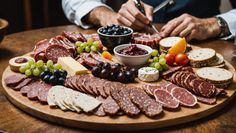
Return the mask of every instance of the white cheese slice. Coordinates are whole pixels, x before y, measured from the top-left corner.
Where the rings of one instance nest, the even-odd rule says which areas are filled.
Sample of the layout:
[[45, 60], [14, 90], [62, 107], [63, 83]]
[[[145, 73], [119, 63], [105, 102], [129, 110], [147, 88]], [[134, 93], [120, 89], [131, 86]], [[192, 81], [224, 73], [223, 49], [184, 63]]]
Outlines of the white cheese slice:
[[157, 69], [150, 67], [142, 67], [144, 68], [140, 68], [138, 71], [138, 78], [142, 81], [148, 82], [157, 81], [159, 78], [159, 71]]
[[70, 76], [76, 75], [79, 74], [84, 74], [88, 73], [88, 69], [86, 68], [78, 62], [71, 57], [60, 57], [59, 56], [58, 61], [57, 63], [62, 65], [62, 68], [67, 71]]

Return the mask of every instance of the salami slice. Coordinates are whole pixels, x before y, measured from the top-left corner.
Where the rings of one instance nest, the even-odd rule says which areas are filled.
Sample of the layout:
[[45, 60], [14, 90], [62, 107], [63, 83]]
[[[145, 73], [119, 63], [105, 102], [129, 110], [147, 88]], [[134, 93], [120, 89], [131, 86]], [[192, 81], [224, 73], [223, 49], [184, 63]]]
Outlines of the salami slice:
[[172, 84], [170, 84], [166, 86], [166, 91], [170, 93], [171, 93], [172, 89], [176, 88], [174, 87], [179, 87], [177, 85], [170, 83]]
[[73, 57], [73, 53], [72, 53], [65, 47], [61, 45], [56, 45], [57, 44], [53, 45], [50, 45], [46, 50], [46, 57], [48, 60], [52, 60], [53, 62], [57, 62], [57, 59], [60, 57], [66, 57], [70, 56]]
[[42, 85], [39, 81], [37, 82], [36, 83], [34, 86], [33, 85], [29, 91], [28, 90], [27, 97], [32, 100], [36, 100], [38, 98], [38, 94], [40, 89], [44, 89], [44, 85]]
[[110, 94], [110, 90], [111, 86], [110, 88], [111, 84], [110, 86], [111, 82], [110, 81], [106, 81], [104, 84], [104, 91], [107, 96], [108, 96], [112, 95]]
[[27, 95], [27, 94], [33, 87], [37, 87], [39, 83], [39, 81], [34, 81], [29, 84], [21, 88], [20, 93], [21, 91], [22, 95]]
[[149, 96], [140, 88], [132, 88], [130, 92], [130, 97], [133, 103], [137, 106], [138, 106], [141, 111], [145, 113], [144, 114], [150, 117], [156, 116], [157, 115], [161, 113], [162, 111], [162, 105], [157, 102]]
[[175, 109], [173, 108], [178, 108], [179, 104], [179, 103], [170, 93], [165, 90], [156, 89], [154, 92], [154, 95], [157, 102], [161, 103], [163, 107], [170, 108]]
[[106, 114], [113, 115], [117, 114], [117, 113], [120, 109], [119, 105], [118, 105], [114, 99], [110, 96], [108, 96], [105, 101], [104, 101], [102, 105], [103, 107], [103, 109]]
[[98, 116], [105, 116], [106, 114], [104, 110], [103, 106], [105, 99], [102, 97], [100, 96], [95, 98], [103, 103], [102, 104], [94, 110], [93, 109], [93, 114], [97, 115]]
[[211, 104], [209, 105], [215, 104], [217, 100], [216, 101], [216, 97], [210, 98], [203, 97], [197, 96], [197, 100], [200, 102], [207, 104]]
[[32, 83], [33, 78], [27, 78], [25, 79], [19, 84], [15, 87], [12, 89], [16, 90], [19, 90], [23, 87], [30, 83], [31, 81]]
[[199, 86], [198, 88], [199, 92], [201, 95], [202, 96], [206, 97], [210, 97], [215, 94], [216, 90], [216, 88], [213, 84], [206, 82], [202, 82]]
[[93, 92], [91, 86], [90, 88], [89, 82], [91, 82], [91, 76], [90, 78], [88, 77], [89, 78], [84, 78], [84, 80], [82, 82], [82, 86], [84, 89], [84, 91], [85, 89], [87, 94], [91, 94], [91, 95], [95, 96], [97, 95], [93, 93], [95, 92]]
[[132, 103], [130, 98], [129, 97], [130, 89], [124, 88], [118, 88], [112, 87], [111, 90], [111, 94], [113, 99], [117, 102], [120, 107], [127, 115], [132, 116], [138, 115], [140, 112], [140, 110]]
[[199, 91], [199, 88], [200, 84], [204, 82], [203, 80], [199, 79], [195, 79], [191, 81], [193, 82], [190, 83], [190, 85], [193, 91], [196, 95], [201, 95]]
[[38, 90], [38, 94], [37, 97], [40, 101], [42, 103], [47, 103], [47, 98], [48, 92], [51, 88], [52, 86], [48, 84], [42, 83], [44, 87], [43, 87]]
[[12, 87], [14, 87], [21, 83], [21, 82], [27, 78], [29, 78], [25, 75], [21, 74], [17, 74], [9, 76], [4, 80], [6, 85]]
[[195, 96], [190, 92], [183, 88], [179, 87], [175, 87], [173, 90], [172, 88], [171, 95], [178, 100], [180, 104], [184, 106], [191, 107], [195, 106], [197, 104], [197, 100], [196, 96]]

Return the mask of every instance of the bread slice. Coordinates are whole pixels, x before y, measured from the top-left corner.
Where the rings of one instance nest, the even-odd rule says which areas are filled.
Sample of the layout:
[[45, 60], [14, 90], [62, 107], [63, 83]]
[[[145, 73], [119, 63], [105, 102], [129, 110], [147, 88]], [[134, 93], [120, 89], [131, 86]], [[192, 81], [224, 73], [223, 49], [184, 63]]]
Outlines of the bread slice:
[[192, 65], [192, 66], [197, 68], [202, 67], [203, 67], [207, 66], [216, 60], [216, 54], [215, 50], [208, 48], [199, 48], [201, 49], [196, 49], [192, 50], [186, 54], [188, 54], [188, 57], [190, 61], [190, 65]]
[[227, 70], [222, 68], [210, 67], [203, 67], [205, 68], [201, 68], [196, 71], [196, 75], [201, 78], [206, 80], [214, 84], [226, 84], [230, 82], [232, 82], [233, 78], [233, 73]]
[[217, 53], [216, 54], [216, 60], [208, 65], [211, 66], [218, 66], [224, 64], [224, 58], [221, 54]]

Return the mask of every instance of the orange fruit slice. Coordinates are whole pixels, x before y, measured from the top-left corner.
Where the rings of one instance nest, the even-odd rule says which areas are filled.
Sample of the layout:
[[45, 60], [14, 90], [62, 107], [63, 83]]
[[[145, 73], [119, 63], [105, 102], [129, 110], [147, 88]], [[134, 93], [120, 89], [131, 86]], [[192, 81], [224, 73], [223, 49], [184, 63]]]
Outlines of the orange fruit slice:
[[102, 57], [109, 60], [112, 60], [112, 56], [108, 51], [105, 51], [102, 53]]
[[168, 53], [172, 54], [176, 54], [175, 55], [180, 53], [184, 53], [186, 49], [187, 45], [186, 39], [184, 38], [181, 39], [177, 42], [169, 49]]

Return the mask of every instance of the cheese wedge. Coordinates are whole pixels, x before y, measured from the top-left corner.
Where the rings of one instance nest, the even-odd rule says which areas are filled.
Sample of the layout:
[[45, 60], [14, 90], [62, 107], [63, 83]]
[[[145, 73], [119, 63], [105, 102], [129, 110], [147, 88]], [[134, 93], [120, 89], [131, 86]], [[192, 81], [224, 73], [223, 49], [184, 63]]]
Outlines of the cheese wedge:
[[78, 62], [71, 57], [61, 57], [59, 58], [58, 59], [58, 64], [61, 64], [63, 69], [67, 71], [70, 76], [76, 75], [79, 74], [84, 74], [88, 73], [88, 69], [86, 68]]

